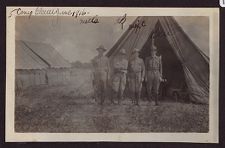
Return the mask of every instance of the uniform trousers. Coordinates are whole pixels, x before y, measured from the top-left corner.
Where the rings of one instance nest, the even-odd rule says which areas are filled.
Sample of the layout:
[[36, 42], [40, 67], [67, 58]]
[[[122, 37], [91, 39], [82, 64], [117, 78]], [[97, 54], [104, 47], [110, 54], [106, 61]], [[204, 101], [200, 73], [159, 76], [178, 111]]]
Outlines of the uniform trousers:
[[129, 74], [129, 83], [130, 83], [129, 85], [131, 94], [132, 102], [133, 103], [139, 104], [138, 103], [138, 99], [139, 101], [142, 87], [142, 77], [141, 72], [133, 72]]
[[116, 72], [114, 75], [112, 83], [112, 88], [116, 94], [118, 98], [118, 99], [119, 104], [121, 99], [122, 99], [126, 84], [126, 73], [124, 72]]
[[159, 70], [148, 70], [147, 73], [147, 89], [149, 97], [153, 95], [158, 95], [159, 91], [160, 81], [160, 74]]
[[94, 78], [94, 82], [95, 96], [100, 100], [100, 104], [103, 104], [106, 96], [107, 96], [108, 88], [107, 90], [108, 74], [106, 71], [97, 71], [96, 73], [95, 71]]

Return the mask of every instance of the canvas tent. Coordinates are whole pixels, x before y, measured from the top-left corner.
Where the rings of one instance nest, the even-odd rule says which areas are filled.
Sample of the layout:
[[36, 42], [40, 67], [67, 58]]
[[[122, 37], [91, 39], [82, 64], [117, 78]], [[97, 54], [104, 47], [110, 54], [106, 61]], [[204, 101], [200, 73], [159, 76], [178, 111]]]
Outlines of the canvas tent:
[[[122, 48], [126, 49], [126, 53], [129, 60], [132, 51], [135, 47], [141, 49], [140, 53], [140, 57], [144, 59], [150, 54], [149, 50], [151, 46], [151, 42], [152, 34], [155, 33], [155, 43], [158, 48], [158, 53], [162, 56], [163, 68], [163, 74], [168, 81], [168, 87], [182, 87], [180, 85], [186, 85], [189, 97], [192, 101], [200, 103], [208, 103], [209, 97], [209, 59], [191, 40], [179, 25], [173, 17], [169, 16], [163, 16], [159, 17], [151, 16], [143, 16], [136, 19], [125, 32], [106, 55], [112, 61], [119, 51]], [[183, 82], [183, 84], [180, 83]]]
[[28, 41], [16, 40], [15, 58], [16, 60], [15, 66], [16, 70], [16, 88], [27, 88], [28, 86], [32, 86], [45, 84], [50, 85], [61, 84], [68, 83], [70, 80], [70, 63], [69, 63], [58, 53], [56, 51], [51, 45], [43, 43], [29, 42]]

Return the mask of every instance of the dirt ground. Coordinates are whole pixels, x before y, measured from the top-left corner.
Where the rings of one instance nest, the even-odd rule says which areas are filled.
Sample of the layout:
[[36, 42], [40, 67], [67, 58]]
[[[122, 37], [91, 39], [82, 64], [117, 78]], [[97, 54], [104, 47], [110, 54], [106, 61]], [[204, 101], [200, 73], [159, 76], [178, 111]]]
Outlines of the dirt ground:
[[89, 87], [91, 82], [88, 81], [84, 84], [75, 81], [78, 83], [61, 86], [43, 86], [33, 87], [26, 90], [21, 95], [16, 97], [15, 120], [15, 131], [18, 132], [208, 132], [208, 125], [209, 121], [208, 114], [208, 105], [203, 105], [174, 102], [172, 101], [161, 101], [159, 106], [154, 106], [154, 103], [150, 103], [146, 101], [141, 101], [140, 106], [133, 106], [128, 98], [124, 99], [121, 105], [111, 105], [107, 100], [103, 106], [98, 105], [88, 94], [90, 93], [83, 94], [77, 92], [86, 92], [76, 90], [81, 90]]

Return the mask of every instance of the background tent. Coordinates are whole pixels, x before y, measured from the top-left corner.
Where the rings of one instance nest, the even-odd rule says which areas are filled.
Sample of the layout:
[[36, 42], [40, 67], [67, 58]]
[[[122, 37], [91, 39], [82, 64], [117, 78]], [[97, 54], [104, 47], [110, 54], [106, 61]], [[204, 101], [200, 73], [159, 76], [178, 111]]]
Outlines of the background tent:
[[49, 66], [36, 55], [24, 44], [20, 41], [16, 41], [16, 48], [15, 52], [16, 60], [15, 66], [16, 68], [16, 89], [20, 89], [25, 88], [29, 86], [44, 84], [46, 83], [45, 80], [45, 69]]
[[16, 70], [16, 89], [21, 89], [26, 88], [29, 86], [41, 85], [45, 84], [49, 85], [62, 84], [68, 83], [70, 80], [70, 67], [71, 67], [70, 63], [65, 60], [51, 45], [43, 43], [31, 42], [19, 40], [16, 40], [15, 58], [16, 60], [15, 66]]
[[46, 80], [49, 85], [64, 84], [68, 83], [70, 80], [70, 72], [71, 64], [66, 60], [50, 45], [45, 43], [40, 43], [27, 41], [23, 43], [28, 47], [36, 54], [38, 55], [40, 59], [41, 59], [46, 63], [47, 63], [49, 67], [50, 68], [46, 69], [47, 73], [47, 80]]
[[121, 37], [112, 48], [106, 55], [110, 58], [110, 61], [112, 61], [119, 51], [122, 48], [126, 49], [128, 60], [130, 57], [131, 53], [134, 48], [138, 48], [141, 49], [140, 57], [144, 59], [149, 55], [149, 50], [151, 46], [151, 37], [154, 32], [156, 36], [155, 43], [159, 50], [158, 54], [162, 55], [163, 67], [163, 74], [168, 81], [168, 88], [180, 88], [186, 85], [188, 91], [189, 97], [192, 101], [200, 103], [208, 103], [209, 91], [209, 58], [195, 45], [178, 24], [173, 17], [167, 16], [158, 17], [152, 16], [146, 16], [144, 17], [139, 17], [132, 23], [128, 29]]
[[41, 43], [26, 41], [27, 42], [23, 42], [26, 46], [36, 54], [44, 61], [47, 63], [48, 63], [49, 67], [54, 68], [63, 68], [61, 67], [67, 68], [71, 67], [70, 63], [61, 56], [51, 45], [45, 43]]

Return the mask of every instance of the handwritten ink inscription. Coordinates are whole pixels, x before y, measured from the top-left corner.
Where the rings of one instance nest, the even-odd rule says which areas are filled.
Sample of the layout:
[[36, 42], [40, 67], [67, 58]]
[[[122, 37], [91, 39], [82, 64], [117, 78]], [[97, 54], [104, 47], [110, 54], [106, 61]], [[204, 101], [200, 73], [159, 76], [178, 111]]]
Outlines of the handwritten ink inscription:
[[94, 23], [95, 24], [99, 23], [99, 20], [97, 14], [96, 16], [86, 19], [80, 19], [80, 24], [87, 24]]
[[135, 23], [131, 24], [130, 24], [128, 29], [131, 30], [131, 29], [135, 29], [135, 33], [138, 32], [141, 28], [146, 26], [146, 24], [144, 20], [140, 21], [141, 20], [137, 20]]
[[[139, 31], [141, 28], [146, 26], [146, 24], [144, 20], [140, 21], [141, 20], [137, 20], [135, 23], [131, 24], [130, 24], [128, 29], [131, 30], [131, 29], [135, 29], [135, 32]], [[125, 13], [123, 16], [118, 18], [117, 21], [118, 24], [121, 24], [121, 29], [123, 29], [124, 25], [125, 21], [126, 23], [127, 18], [127, 14]]]
[[123, 29], [124, 24], [126, 21], [127, 14], [126, 13], [121, 17], [120, 17], [117, 19], [117, 23], [121, 24], [121, 29]]
[[71, 9], [66, 10], [62, 10], [58, 8], [44, 8], [38, 7], [34, 10], [25, 10], [21, 8], [17, 8], [12, 10], [9, 15], [8, 17], [11, 18], [9, 17], [16, 16], [29, 16], [29, 18], [32, 16], [71, 16], [77, 18], [81, 16], [84, 16], [90, 13], [91, 12], [89, 12], [84, 9], [70, 10]]
[[[58, 8], [46, 8], [38, 7], [33, 10], [28, 10], [20, 8], [13, 9], [12, 12], [11, 10], [8, 17], [10, 18], [14, 16], [28, 16], [29, 19], [32, 16], [69, 16], [73, 17], [77, 19], [79, 16], [79, 20], [80, 24], [96, 24], [100, 23], [100, 21], [98, 17], [98, 15], [96, 15], [92, 17], [87, 18], [83, 18], [80, 16], [85, 16], [91, 13], [89, 12], [84, 9], [74, 9], [76, 10], [70, 9], [66, 10], [62, 10]], [[135, 32], [138, 32], [141, 28], [146, 26], [146, 24], [144, 20], [140, 21], [141, 20], [138, 20], [134, 23], [130, 24], [128, 29], [131, 30], [131, 29], [135, 29]], [[121, 29], [124, 29], [124, 25], [127, 20], [127, 14], [125, 13], [124, 15], [119, 17], [116, 19], [116, 23], [120, 24], [121, 25]]]
[[15, 16], [16, 15], [20, 16], [21, 15], [25, 16], [29, 16], [30, 19], [31, 15], [32, 17], [33, 11], [25, 10], [20, 9], [22, 8], [16, 8], [18, 9], [13, 9], [10, 13], [8, 17], [10, 18], [11, 17], [14, 15]]
[[61, 10], [58, 8], [54, 9], [50, 9], [40, 8], [39, 7], [35, 9], [35, 15], [55, 15], [60, 16], [58, 15], [63, 16], [71, 16], [76, 18], [80, 16], [84, 16], [90, 13], [88, 12], [84, 9], [73, 10], [67, 9], [69, 10]]

